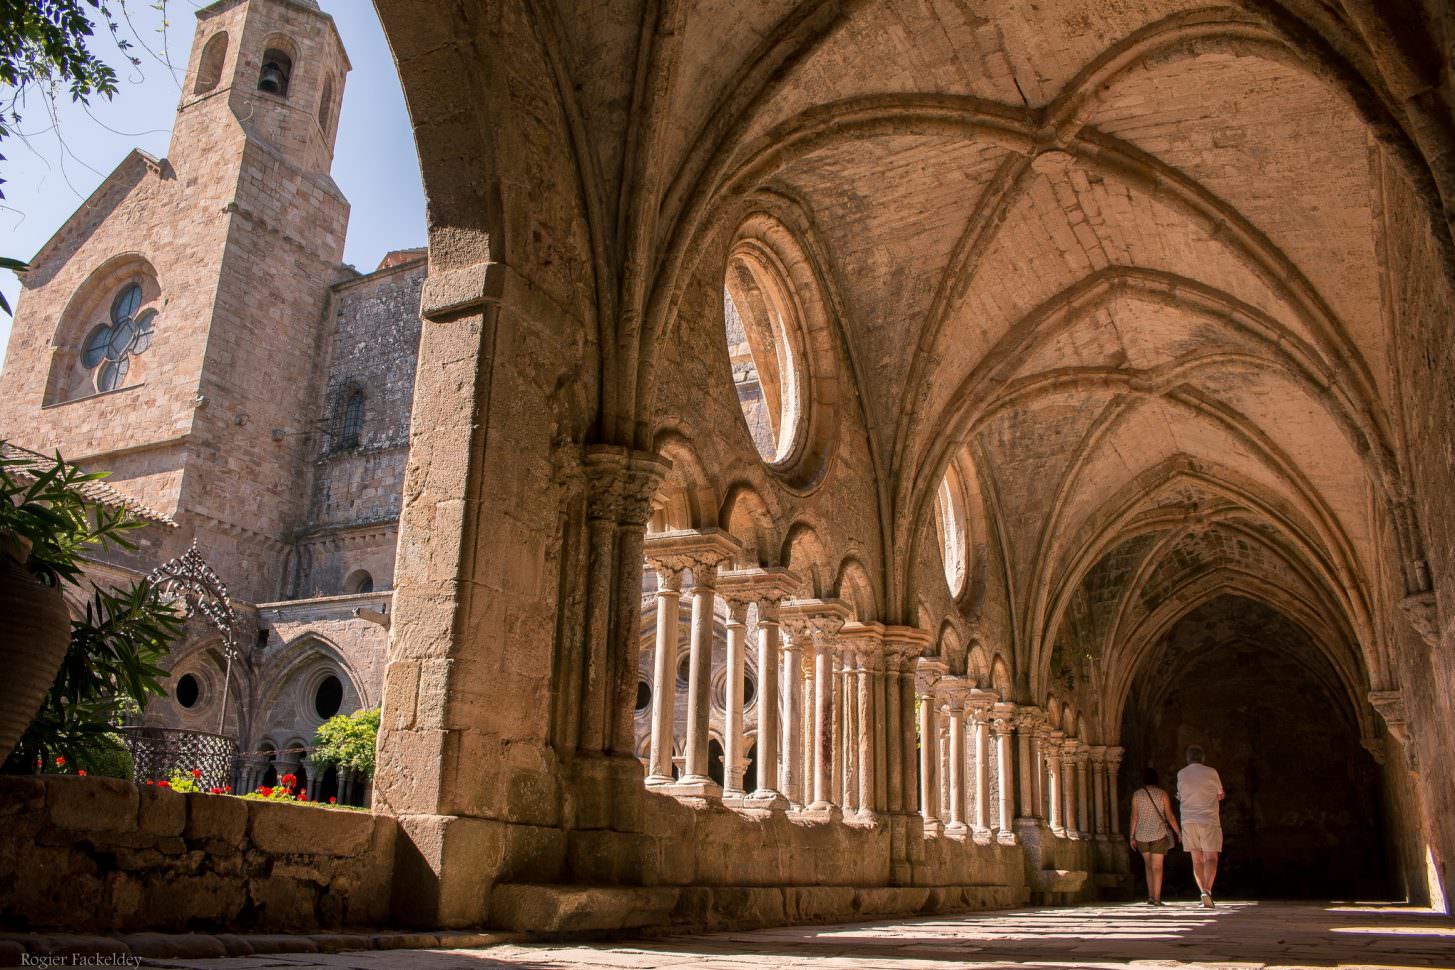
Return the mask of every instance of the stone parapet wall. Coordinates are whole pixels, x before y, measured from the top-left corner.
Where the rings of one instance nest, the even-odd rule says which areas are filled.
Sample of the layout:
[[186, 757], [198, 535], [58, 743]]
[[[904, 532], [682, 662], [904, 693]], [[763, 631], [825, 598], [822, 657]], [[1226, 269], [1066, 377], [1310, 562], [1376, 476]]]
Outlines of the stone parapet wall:
[[393, 819], [370, 814], [204, 794], [181, 794], [107, 778], [0, 777], [0, 873], [0, 926], [11, 930], [87, 932], [214, 930], [292, 931], [387, 924], [389, 889], [397, 827]]
[[[873, 823], [698, 806], [648, 793], [640, 814], [646, 833], [476, 823], [473, 880], [487, 907], [482, 918], [441, 921], [458, 928], [485, 926], [543, 934], [768, 926], [1013, 907], [1037, 897], [1064, 903], [1091, 893], [1092, 844], [1050, 840], [1046, 846], [986, 844], [944, 836], [925, 838], [917, 816], [882, 816]], [[30, 932], [131, 933], [140, 931], [269, 932], [375, 928], [410, 924], [410, 840], [393, 817], [203, 794], [182, 794], [107, 778], [0, 777], [0, 870], [19, 876], [0, 885], [0, 930]]]

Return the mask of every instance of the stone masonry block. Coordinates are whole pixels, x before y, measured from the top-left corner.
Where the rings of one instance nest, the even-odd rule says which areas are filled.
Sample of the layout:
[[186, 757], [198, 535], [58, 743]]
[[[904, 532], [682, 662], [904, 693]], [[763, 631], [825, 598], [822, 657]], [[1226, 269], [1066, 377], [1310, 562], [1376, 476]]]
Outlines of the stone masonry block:
[[255, 802], [250, 804], [251, 813], [249, 835], [253, 844], [262, 851], [279, 854], [310, 854], [348, 857], [361, 855], [370, 843], [375, 822], [373, 815], [282, 803]]
[[187, 814], [185, 836], [190, 843], [198, 844], [208, 840], [240, 848], [247, 830], [249, 810], [255, 803], [236, 798], [192, 794], [186, 796]]
[[46, 779], [48, 804], [52, 823], [58, 828], [79, 831], [110, 832], [131, 832], [137, 830], [138, 790], [132, 783], [117, 779], [95, 777], [55, 777]]
[[148, 787], [138, 789], [138, 828], [142, 833], [166, 837], [182, 836], [187, 820], [188, 808], [186, 796], [164, 789]]

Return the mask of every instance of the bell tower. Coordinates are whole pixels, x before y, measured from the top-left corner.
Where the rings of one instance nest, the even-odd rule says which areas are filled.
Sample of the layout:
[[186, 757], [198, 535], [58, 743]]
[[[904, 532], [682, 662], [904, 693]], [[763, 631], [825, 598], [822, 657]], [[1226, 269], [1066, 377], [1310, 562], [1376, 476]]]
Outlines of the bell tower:
[[112, 474], [111, 484], [178, 523], [159, 558], [181, 551], [195, 537], [211, 562], [229, 564], [225, 579], [236, 596], [255, 603], [278, 598], [292, 531], [305, 511], [306, 489], [298, 488], [313, 449], [330, 284], [339, 279], [350, 207], [330, 175], [339, 110], [349, 63], [333, 21], [313, 0], [220, 0], [201, 9], [167, 159], [133, 150], [29, 262], [0, 383], [0, 437]]
[[197, 151], [211, 152], [220, 122], [227, 120], [251, 139], [276, 149], [292, 164], [307, 172], [327, 174], [331, 165], [344, 80], [351, 67], [332, 19], [322, 12], [315, 0], [221, 0], [197, 12], [198, 22], [168, 157], [175, 160]]

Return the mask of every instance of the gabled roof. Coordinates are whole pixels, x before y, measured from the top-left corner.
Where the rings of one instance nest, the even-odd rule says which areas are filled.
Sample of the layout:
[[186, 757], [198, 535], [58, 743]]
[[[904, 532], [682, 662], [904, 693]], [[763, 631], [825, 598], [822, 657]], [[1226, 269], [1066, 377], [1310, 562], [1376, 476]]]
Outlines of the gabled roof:
[[[29, 262], [34, 267], [39, 267], [48, 259], [52, 250], [64, 239], [74, 223], [81, 219], [95, 220], [98, 208], [109, 205], [114, 205], [119, 198], [108, 203], [108, 197], [127, 175], [136, 171], [138, 165], [159, 175], [169, 168], [165, 159], [159, 159], [147, 152], [134, 147], [121, 161], [57, 229], [35, 254]], [[25, 274], [20, 274], [23, 283]]]
[[[178, 524], [168, 516], [143, 504], [116, 488], [98, 479], [79, 483], [75, 488], [84, 498], [108, 508], [125, 508], [140, 520], [175, 528]], [[54, 465], [55, 459], [44, 454], [6, 442], [0, 441], [0, 458], [5, 461], [12, 475], [23, 481], [33, 481]]]

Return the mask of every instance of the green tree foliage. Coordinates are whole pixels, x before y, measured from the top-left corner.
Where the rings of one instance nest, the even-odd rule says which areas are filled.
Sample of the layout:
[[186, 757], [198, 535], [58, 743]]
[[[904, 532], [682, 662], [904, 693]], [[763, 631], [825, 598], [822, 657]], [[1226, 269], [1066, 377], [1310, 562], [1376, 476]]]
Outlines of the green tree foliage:
[[[36, 717], [5, 764], [7, 772], [25, 772], [53, 764], [57, 756], [78, 765], [117, 762], [116, 726], [126, 714], [140, 710], [151, 696], [162, 693], [163, 670], [157, 665], [180, 634], [182, 621], [176, 610], [156, 597], [151, 586], [143, 579], [122, 590], [93, 586], [82, 616], [72, 618], [68, 649], [57, 676]], [[0, 459], [0, 555], [8, 555], [55, 582], [79, 583], [86, 553], [112, 545], [135, 549], [124, 534], [145, 524], [123, 508], [107, 508], [86, 497], [78, 486], [105, 476], [83, 473], [58, 457], [38, 468], [32, 459]]]
[[[140, 65], [140, 59], [132, 55], [133, 43], [122, 36], [120, 24], [107, 0], [0, 0], [0, 137], [0, 141], [17, 131], [28, 95], [37, 91], [48, 105], [64, 90], [73, 101], [88, 105], [95, 94], [109, 100], [117, 91], [117, 72], [92, 52], [96, 20], [105, 24], [121, 57], [133, 65]], [[25, 263], [12, 257], [0, 257], [0, 268], [20, 272], [27, 268]], [[122, 19], [131, 22], [126, 0], [114, 0]], [[151, 5], [160, 11], [165, 26], [165, 0], [156, 0]], [[11, 314], [8, 302], [0, 294], [0, 311]]]
[[[11, 127], [19, 121], [19, 109], [29, 88], [43, 87], [49, 94], [64, 86], [73, 101], [87, 103], [94, 94], [110, 99], [117, 90], [117, 72], [94, 55], [89, 47], [94, 33], [94, 17], [100, 17], [109, 28], [121, 54], [134, 64], [140, 61], [128, 53], [131, 43], [119, 35], [119, 26], [104, 0], [0, 0], [0, 82], [10, 89], [4, 117], [0, 117], [0, 139], [11, 132]], [[126, 0], [119, 0], [124, 13]]]
[[331, 766], [348, 769], [366, 776], [372, 776], [375, 764], [375, 751], [380, 721], [380, 709], [373, 708], [360, 710], [348, 715], [335, 715], [317, 729], [314, 740], [314, 748], [308, 760], [321, 771]]

